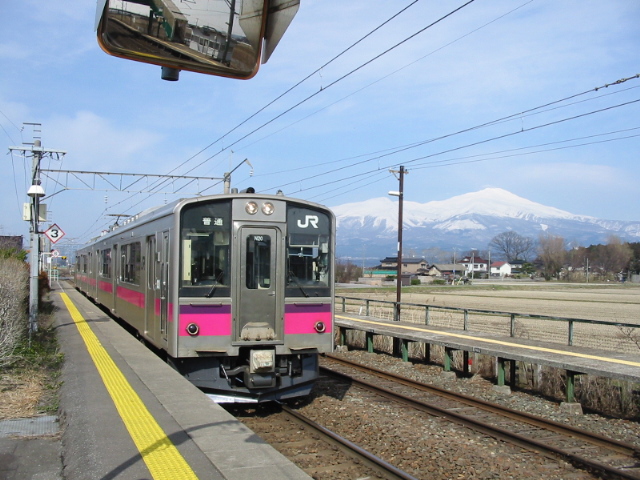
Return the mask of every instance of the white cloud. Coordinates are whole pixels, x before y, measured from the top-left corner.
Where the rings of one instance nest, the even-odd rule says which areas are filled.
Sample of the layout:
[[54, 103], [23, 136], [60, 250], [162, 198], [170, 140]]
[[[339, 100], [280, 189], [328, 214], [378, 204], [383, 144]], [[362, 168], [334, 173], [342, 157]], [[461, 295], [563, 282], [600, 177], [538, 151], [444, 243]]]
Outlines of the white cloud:
[[54, 117], [46, 122], [46, 131], [47, 147], [67, 151], [69, 159], [76, 168], [84, 168], [99, 171], [121, 169], [128, 171], [139, 171], [142, 161], [149, 161], [156, 149], [161, 136], [157, 133], [141, 128], [132, 128], [127, 124], [117, 125], [110, 120], [88, 111], [79, 111], [72, 117]]

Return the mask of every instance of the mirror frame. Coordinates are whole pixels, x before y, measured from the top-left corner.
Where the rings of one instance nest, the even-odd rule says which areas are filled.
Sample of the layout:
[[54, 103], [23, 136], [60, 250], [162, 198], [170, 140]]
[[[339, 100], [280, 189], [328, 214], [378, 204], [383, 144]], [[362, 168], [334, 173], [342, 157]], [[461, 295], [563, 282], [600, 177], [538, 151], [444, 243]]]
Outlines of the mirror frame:
[[97, 40], [99, 45], [104, 52], [108, 54], [116, 57], [159, 66], [171, 69], [188, 71], [211, 75], [237, 79], [249, 79], [257, 74], [261, 61], [263, 41], [267, 22], [267, 16], [269, 0], [263, 0], [263, 6], [262, 19], [255, 63], [252, 69], [246, 72], [223, 66], [212, 66], [208, 68], [204, 68], [199, 63], [186, 60], [173, 61], [166, 57], [156, 57], [137, 51], [124, 48], [110, 43], [107, 31], [108, 21], [109, 0], [100, 0], [105, 2], [97, 26]]

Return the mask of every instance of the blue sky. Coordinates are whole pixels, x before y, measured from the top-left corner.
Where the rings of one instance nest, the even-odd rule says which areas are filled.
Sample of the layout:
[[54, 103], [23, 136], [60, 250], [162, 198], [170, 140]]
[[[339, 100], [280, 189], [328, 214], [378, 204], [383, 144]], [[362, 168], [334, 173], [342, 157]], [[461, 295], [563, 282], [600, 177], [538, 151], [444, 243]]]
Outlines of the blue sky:
[[[179, 82], [161, 81], [159, 67], [114, 58], [100, 51], [94, 33], [95, 1], [85, 0], [23, 1], [2, 3], [3, 28], [0, 32], [0, 149], [5, 152], [0, 201], [0, 234], [28, 236], [28, 224], [22, 220], [22, 203], [26, 201], [31, 161], [8, 149], [32, 140], [32, 129], [22, 122], [40, 122], [43, 148], [67, 151], [62, 161], [46, 158], [42, 168], [220, 177], [246, 158], [250, 161], [233, 172], [232, 186], [273, 194], [280, 188], [287, 194], [332, 206], [379, 197], [398, 189], [398, 181], [388, 170], [406, 166], [405, 199], [420, 202], [443, 199], [489, 187], [500, 187], [533, 201], [578, 214], [618, 220], [640, 220], [637, 186], [640, 175], [640, 78], [594, 90], [638, 73], [640, 2], [625, 0], [521, 0], [476, 0], [435, 25], [425, 28], [466, 2], [422, 0], [253, 117], [256, 112], [413, 2], [302, 0], [299, 12], [270, 60], [252, 80], [241, 81], [182, 72]], [[216, 182], [172, 183], [154, 195], [104, 191], [104, 182], [91, 189], [62, 191], [61, 185], [81, 186], [61, 175], [43, 179], [51, 223], [56, 222], [73, 242], [84, 242], [114, 221], [112, 214], [131, 214], [179, 197], [222, 192], [222, 185]]]

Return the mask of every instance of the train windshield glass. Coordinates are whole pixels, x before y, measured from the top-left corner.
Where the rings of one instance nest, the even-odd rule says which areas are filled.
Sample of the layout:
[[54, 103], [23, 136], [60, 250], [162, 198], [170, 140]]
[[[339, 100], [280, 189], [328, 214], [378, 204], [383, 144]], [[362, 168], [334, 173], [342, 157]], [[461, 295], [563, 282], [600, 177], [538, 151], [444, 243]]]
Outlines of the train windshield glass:
[[330, 247], [331, 223], [328, 215], [312, 209], [293, 206], [289, 206], [287, 217], [288, 234], [287, 239], [287, 296], [330, 296], [331, 268], [330, 262], [331, 256]]
[[183, 209], [181, 217], [181, 249], [180, 296], [230, 296], [230, 250], [231, 206], [229, 201], [190, 205]]

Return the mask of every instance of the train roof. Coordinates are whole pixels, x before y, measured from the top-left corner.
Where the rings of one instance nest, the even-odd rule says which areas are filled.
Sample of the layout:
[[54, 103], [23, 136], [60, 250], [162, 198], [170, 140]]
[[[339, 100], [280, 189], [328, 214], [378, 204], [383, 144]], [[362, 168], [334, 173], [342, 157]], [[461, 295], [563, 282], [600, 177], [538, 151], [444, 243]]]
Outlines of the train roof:
[[108, 237], [112, 234], [120, 233], [125, 228], [131, 228], [142, 221], [146, 222], [172, 214], [177, 208], [187, 204], [200, 202], [217, 199], [252, 198], [270, 198], [280, 200], [286, 200], [294, 202], [298, 202], [330, 211], [326, 206], [305, 200], [285, 196], [282, 194], [265, 194], [242, 192], [241, 193], [217, 194], [198, 197], [184, 198], [178, 199], [166, 204], [148, 208], [136, 214], [129, 217], [121, 224], [112, 225], [108, 231], [103, 232], [100, 236], [91, 239], [86, 243], [90, 244], [99, 241]]

